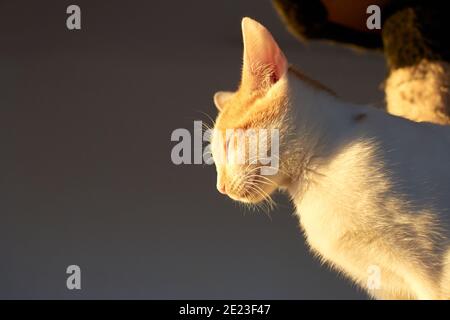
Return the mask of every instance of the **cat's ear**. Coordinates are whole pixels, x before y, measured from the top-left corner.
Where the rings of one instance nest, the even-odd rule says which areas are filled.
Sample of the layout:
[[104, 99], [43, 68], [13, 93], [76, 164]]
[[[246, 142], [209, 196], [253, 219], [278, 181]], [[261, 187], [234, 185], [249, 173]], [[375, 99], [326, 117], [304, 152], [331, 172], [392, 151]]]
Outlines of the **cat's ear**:
[[234, 93], [232, 92], [223, 91], [219, 91], [214, 94], [214, 103], [218, 110], [221, 112], [226, 102], [231, 98]]
[[264, 26], [252, 19], [245, 17], [242, 21], [242, 29], [244, 49], [242, 80], [242, 84], [252, 89], [273, 84], [279, 80], [285, 73], [288, 67], [287, 59], [270, 33]]

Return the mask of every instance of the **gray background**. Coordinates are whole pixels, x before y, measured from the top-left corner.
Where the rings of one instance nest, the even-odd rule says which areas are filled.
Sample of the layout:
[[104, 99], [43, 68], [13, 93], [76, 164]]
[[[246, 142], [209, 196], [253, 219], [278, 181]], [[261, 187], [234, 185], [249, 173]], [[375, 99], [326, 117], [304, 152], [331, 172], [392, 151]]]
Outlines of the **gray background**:
[[[214, 117], [216, 113], [211, 96], [217, 90], [235, 88], [239, 79], [241, 48], [240, 18], [250, 15], [264, 24], [271, 30], [290, 60], [312, 77], [323, 82], [351, 101], [382, 105], [383, 96], [379, 86], [386, 73], [382, 55], [358, 52], [324, 43], [303, 45], [288, 34], [268, 1], [75, 1], [1, 1], [0, 7], [0, 298], [188, 298], [365, 299], [365, 294], [312, 257], [306, 247], [291, 205], [284, 195], [276, 196], [279, 207], [268, 216], [262, 212], [247, 211], [215, 191], [215, 167], [205, 165], [175, 166], [170, 161], [170, 134], [176, 128], [193, 129], [193, 120], [207, 120], [202, 111]], [[74, 2], [82, 8], [82, 30], [73, 32], [65, 29], [66, 7]], [[82, 268], [82, 291], [68, 291], [65, 286], [65, 268], [75, 263]]]

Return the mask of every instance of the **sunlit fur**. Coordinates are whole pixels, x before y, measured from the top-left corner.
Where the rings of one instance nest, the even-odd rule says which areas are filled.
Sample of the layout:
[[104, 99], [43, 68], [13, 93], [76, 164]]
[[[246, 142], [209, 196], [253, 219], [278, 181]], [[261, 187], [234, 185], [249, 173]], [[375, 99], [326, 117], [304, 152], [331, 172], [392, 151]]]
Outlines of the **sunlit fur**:
[[[244, 89], [242, 89], [229, 99], [216, 121], [215, 133], [225, 135], [226, 129], [240, 129], [245, 130], [249, 128], [255, 129], [260, 128], [270, 129], [273, 128], [280, 128], [280, 145], [286, 145], [286, 129], [287, 100], [285, 95], [281, 94], [282, 90], [277, 90], [276, 88], [283, 85], [283, 81], [279, 81], [276, 85], [263, 95], [263, 90], [255, 91], [250, 94]], [[233, 199], [251, 203], [263, 200], [271, 201], [270, 194], [276, 189], [278, 185], [283, 183], [290, 178], [284, 173], [285, 167], [280, 167], [277, 174], [272, 176], [264, 176], [260, 174], [261, 163], [250, 164], [247, 152], [245, 165], [230, 164], [217, 167], [218, 177], [218, 184], [225, 183], [228, 195]], [[215, 142], [213, 137], [212, 149], [213, 155], [218, 154], [217, 148], [224, 148], [224, 146]], [[248, 145], [248, 140], [246, 140], [246, 149]], [[225, 137], [221, 138], [224, 142]]]
[[[235, 200], [254, 204], [268, 198], [277, 189], [286, 190], [294, 203], [301, 227], [312, 251], [323, 261], [367, 291], [370, 296], [382, 299], [450, 299], [450, 128], [426, 123], [417, 123], [389, 115], [370, 106], [357, 106], [344, 102], [294, 69], [285, 67], [280, 77], [265, 79], [271, 72], [256, 75], [263, 85], [255, 87], [255, 78], [248, 88], [244, 75], [239, 89], [225, 99], [216, 98], [220, 111], [215, 124], [218, 133], [228, 128], [266, 128], [275, 127], [280, 129], [280, 170], [276, 176], [263, 177], [257, 174], [256, 166], [217, 164], [218, 186], [225, 185], [227, 194]], [[367, 289], [368, 271], [372, 265], [381, 269], [381, 287], [371, 290]], [[273, 42], [258, 23], [248, 18], [246, 24], [258, 24], [255, 32], [247, 35]], [[213, 157], [224, 146], [213, 141], [212, 149]], [[277, 43], [269, 43], [268, 47], [271, 51]], [[261, 68], [271, 71], [271, 65]]]

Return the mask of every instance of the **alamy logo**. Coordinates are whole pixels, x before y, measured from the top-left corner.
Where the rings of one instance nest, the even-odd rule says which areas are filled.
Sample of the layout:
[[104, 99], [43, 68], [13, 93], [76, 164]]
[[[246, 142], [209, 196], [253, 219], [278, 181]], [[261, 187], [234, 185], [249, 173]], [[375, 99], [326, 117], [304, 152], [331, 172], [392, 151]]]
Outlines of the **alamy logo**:
[[[193, 138], [190, 131], [184, 128], [179, 128], [174, 130], [171, 135], [171, 141], [179, 142], [172, 148], [171, 155], [171, 159], [173, 163], [177, 165], [184, 164], [206, 164], [251, 165], [259, 165], [261, 175], [273, 175], [277, 174], [279, 166], [279, 130], [274, 128], [268, 129], [261, 128], [255, 129], [228, 129], [220, 130], [208, 129], [203, 132], [203, 125], [202, 121], [194, 121], [194, 131]], [[213, 148], [215, 152], [213, 157]]]
[[81, 270], [79, 266], [77, 265], [71, 265], [67, 267], [66, 272], [66, 273], [71, 275], [67, 278], [66, 283], [67, 289], [72, 290], [77, 289], [75, 290], [80, 290], [81, 288]]
[[367, 288], [371, 291], [378, 290], [381, 288], [381, 270], [379, 266], [377, 265], [370, 265], [367, 270], [368, 274], [367, 284]]
[[67, 7], [66, 12], [67, 14], [71, 14], [67, 17], [66, 22], [66, 27], [70, 30], [81, 30], [81, 10], [79, 6], [77, 5], [71, 5]]
[[377, 5], [371, 5], [367, 7], [366, 12], [368, 14], [372, 14], [367, 18], [366, 22], [366, 25], [369, 30], [377, 29], [381, 29], [381, 10], [379, 6]]

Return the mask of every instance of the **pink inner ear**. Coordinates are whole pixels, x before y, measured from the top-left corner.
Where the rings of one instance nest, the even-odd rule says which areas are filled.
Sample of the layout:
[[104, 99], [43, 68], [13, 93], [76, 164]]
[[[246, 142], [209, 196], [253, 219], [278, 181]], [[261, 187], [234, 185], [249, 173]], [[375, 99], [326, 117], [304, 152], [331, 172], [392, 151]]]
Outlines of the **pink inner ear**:
[[251, 87], [260, 86], [262, 81], [267, 81], [266, 75], [269, 75], [272, 84], [279, 80], [283, 76], [287, 69], [287, 61], [283, 53], [270, 33], [266, 28], [257, 22], [249, 18], [244, 18], [242, 21], [242, 28], [244, 48], [243, 82], [250, 82]]

